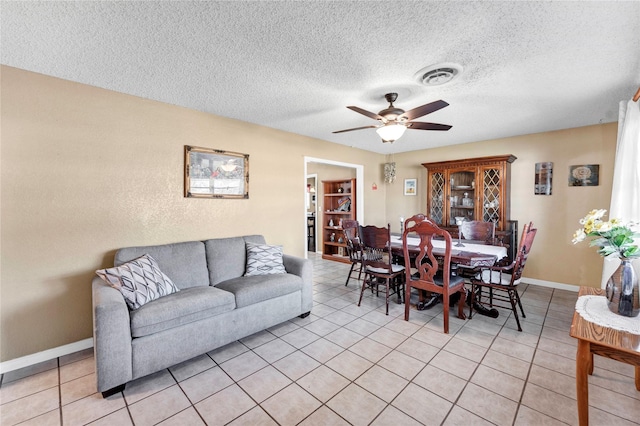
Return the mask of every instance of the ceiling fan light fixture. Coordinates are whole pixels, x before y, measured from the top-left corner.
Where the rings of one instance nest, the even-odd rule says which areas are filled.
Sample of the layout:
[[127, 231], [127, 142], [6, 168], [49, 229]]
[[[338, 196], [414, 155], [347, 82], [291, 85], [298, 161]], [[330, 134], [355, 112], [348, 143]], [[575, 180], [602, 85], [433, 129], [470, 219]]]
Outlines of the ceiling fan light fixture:
[[384, 142], [389, 142], [391, 143], [397, 140], [403, 135], [406, 130], [406, 127], [403, 123], [389, 122], [382, 126], [377, 128], [376, 131], [383, 141]]

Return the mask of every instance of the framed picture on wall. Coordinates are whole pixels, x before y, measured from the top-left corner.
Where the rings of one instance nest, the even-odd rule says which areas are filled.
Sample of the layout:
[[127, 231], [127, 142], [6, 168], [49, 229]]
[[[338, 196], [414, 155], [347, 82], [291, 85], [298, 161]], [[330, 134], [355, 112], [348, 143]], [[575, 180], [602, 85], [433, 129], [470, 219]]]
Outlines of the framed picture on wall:
[[249, 155], [228, 151], [190, 146], [186, 145], [184, 152], [185, 159], [184, 182], [184, 196], [196, 198], [225, 198], [248, 199], [249, 167]]
[[540, 163], [535, 163], [535, 177], [534, 194], [539, 195], [552, 195], [552, 186], [553, 162], [542, 162]]
[[404, 182], [404, 195], [409, 195], [413, 196], [417, 195], [417, 179], [405, 179]]
[[599, 186], [599, 165], [574, 165], [570, 166], [568, 181], [569, 186]]

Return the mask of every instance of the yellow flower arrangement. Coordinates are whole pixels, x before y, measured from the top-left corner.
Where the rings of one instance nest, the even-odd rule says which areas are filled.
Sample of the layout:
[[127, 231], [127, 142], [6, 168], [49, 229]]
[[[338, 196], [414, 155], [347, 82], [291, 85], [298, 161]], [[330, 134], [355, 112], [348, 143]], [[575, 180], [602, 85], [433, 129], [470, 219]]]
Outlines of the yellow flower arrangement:
[[608, 256], [614, 254], [618, 257], [625, 259], [640, 257], [640, 247], [635, 243], [634, 239], [640, 237], [640, 233], [634, 232], [632, 229], [633, 223], [625, 224], [618, 219], [613, 218], [608, 221], [603, 220], [607, 210], [601, 209], [591, 211], [578, 222], [583, 226], [575, 232], [571, 243], [576, 244], [584, 240], [588, 237], [598, 237], [591, 240], [590, 245], [599, 247], [598, 253], [603, 256]]

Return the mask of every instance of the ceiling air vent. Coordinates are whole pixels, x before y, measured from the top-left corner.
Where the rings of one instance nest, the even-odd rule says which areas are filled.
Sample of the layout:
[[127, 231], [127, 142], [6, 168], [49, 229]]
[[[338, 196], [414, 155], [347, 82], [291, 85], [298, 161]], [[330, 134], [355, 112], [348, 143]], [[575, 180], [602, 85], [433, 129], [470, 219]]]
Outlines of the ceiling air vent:
[[415, 77], [418, 82], [424, 85], [429, 86], [443, 85], [450, 82], [458, 76], [462, 72], [462, 68], [460, 65], [451, 63], [440, 64], [434, 65], [424, 68], [416, 73]]

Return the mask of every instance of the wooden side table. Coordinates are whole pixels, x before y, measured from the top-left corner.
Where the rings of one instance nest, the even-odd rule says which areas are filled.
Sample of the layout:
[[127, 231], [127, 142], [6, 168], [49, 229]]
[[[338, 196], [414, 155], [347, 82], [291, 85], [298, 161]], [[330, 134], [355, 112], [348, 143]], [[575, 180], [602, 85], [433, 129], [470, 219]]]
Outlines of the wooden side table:
[[[571, 328], [570, 335], [578, 340], [576, 363], [576, 384], [578, 413], [580, 426], [589, 426], [589, 417], [588, 407], [589, 403], [588, 394], [588, 375], [593, 374], [593, 354], [595, 354], [630, 364], [635, 366], [635, 388], [640, 391], [640, 335], [633, 334], [598, 325], [582, 318], [578, 312], [574, 312]], [[604, 296], [604, 290], [587, 287], [580, 287], [579, 296], [588, 295], [595, 295]]]

